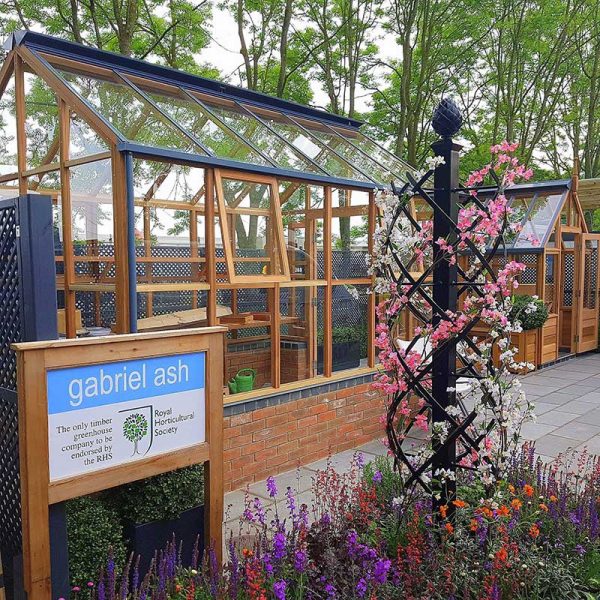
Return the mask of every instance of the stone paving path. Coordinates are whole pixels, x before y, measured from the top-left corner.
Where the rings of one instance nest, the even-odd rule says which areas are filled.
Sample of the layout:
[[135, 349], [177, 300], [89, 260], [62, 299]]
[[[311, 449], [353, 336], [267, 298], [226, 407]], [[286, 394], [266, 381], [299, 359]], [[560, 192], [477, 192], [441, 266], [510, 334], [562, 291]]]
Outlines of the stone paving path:
[[[529, 397], [535, 401], [537, 422], [525, 424], [522, 433], [523, 439], [535, 441], [537, 453], [546, 461], [550, 461], [568, 449], [582, 450], [585, 446], [591, 454], [600, 454], [600, 354], [591, 353], [528, 375], [522, 379], [524, 389]], [[284, 491], [289, 486], [297, 493], [298, 504], [305, 503], [310, 506], [312, 480], [317, 471], [326, 468], [327, 458], [275, 477], [279, 490]], [[347, 471], [355, 453], [359, 451], [364, 454], [365, 462], [372, 460], [378, 455], [385, 456], [388, 449], [379, 441], [373, 441], [363, 446], [334, 455], [329, 459], [333, 467], [340, 472]], [[225, 537], [230, 530], [237, 531], [238, 520], [245, 508], [245, 490], [238, 490], [225, 495], [226, 522], [224, 529]], [[266, 489], [266, 481], [249, 485], [248, 491], [251, 498], [258, 496], [267, 507], [272, 503]]]

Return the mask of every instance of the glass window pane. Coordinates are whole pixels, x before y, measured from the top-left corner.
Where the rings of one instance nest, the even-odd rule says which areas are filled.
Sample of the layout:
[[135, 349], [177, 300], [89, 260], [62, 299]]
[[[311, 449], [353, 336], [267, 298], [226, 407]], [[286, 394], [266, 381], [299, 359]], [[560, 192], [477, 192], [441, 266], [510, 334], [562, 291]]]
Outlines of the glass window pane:
[[99, 114], [112, 124], [125, 138], [145, 145], [168, 148], [203, 154], [202, 150], [198, 147], [149, 104], [141, 99], [131, 88], [120, 83], [86, 76], [65, 71], [61, 71], [62, 75], [75, 91], [77, 92], [96, 108]]
[[332, 271], [334, 279], [344, 279], [368, 277], [367, 264], [366, 260], [368, 253], [368, 218], [364, 216], [352, 216], [348, 217], [333, 217], [332, 222]]
[[230, 238], [232, 254], [236, 276], [282, 275], [285, 271], [283, 264], [284, 257], [280, 255], [280, 236], [283, 236], [282, 222], [275, 222], [272, 201], [271, 185], [223, 178], [222, 182], [226, 211], [227, 225]]
[[332, 337], [333, 341], [333, 371], [355, 368], [366, 365], [368, 345], [368, 314], [369, 286], [335, 285], [333, 289]]
[[14, 75], [10, 80], [0, 100], [0, 174], [5, 174], [17, 172], [16, 139], [16, 123], [14, 97]]
[[405, 174], [408, 171], [413, 173], [415, 169], [403, 160], [381, 146], [358, 130], [340, 129], [336, 130], [344, 137], [351, 139], [353, 143], [357, 145], [367, 154], [379, 163], [385, 166], [403, 181], [406, 179]]
[[[294, 280], [311, 280], [324, 279], [322, 249], [318, 250], [319, 239], [322, 245], [323, 225], [323, 210], [311, 209], [310, 205], [316, 192], [323, 189], [296, 183], [280, 182], [280, 198], [282, 202], [282, 213], [285, 238], [291, 277]], [[307, 213], [307, 205], [310, 209]]]
[[[101, 285], [115, 285], [116, 273], [114, 254], [114, 223], [111, 160], [104, 160], [73, 167], [70, 170], [71, 177], [72, 227], [75, 279], [76, 283], [91, 283]], [[94, 296], [93, 299], [96, 316], [94, 322], [99, 326], [108, 326], [106, 314], [114, 315], [114, 306], [113, 313], [102, 307], [99, 297]]]
[[281, 371], [280, 375], [282, 384], [310, 378], [317, 376], [317, 322], [323, 322], [323, 303], [318, 303], [318, 287], [297, 287], [295, 288], [282, 288], [280, 292], [281, 334], [281, 361]]
[[282, 168], [298, 170], [322, 174], [321, 170], [305, 158], [295, 148], [272, 132], [257, 119], [241, 110], [222, 106], [211, 105], [211, 109], [230, 127], [243, 137], [251, 141], [255, 146], [259, 148]]
[[283, 114], [279, 113], [265, 112], [259, 113], [260, 117], [267, 122], [269, 126], [282, 136], [285, 140], [294, 146], [333, 176], [362, 181], [369, 181], [369, 179], [344, 160], [335, 155], [332, 151], [305, 133], [302, 128], [286, 118]]
[[33, 168], [53, 162], [59, 150], [58, 134], [59, 130], [58, 121], [58, 107], [55, 95], [42, 78], [30, 73], [25, 73], [24, 77], [25, 93], [26, 125], [26, 144], [27, 148], [26, 155], [27, 168]]
[[107, 143], [82, 119], [75, 114], [71, 114], [70, 135], [70, 142], [69, 155], [72, 159], [107, 151], [109, 149]]
[[543, 242], [549, 230], [553, 225], [558, 210], [564, 198], [564, 194], [546, 196], [537, 196], [534, 207], [528, 216], [515, 246], [519, 248], [526, 247], [539, 247]]
[[252, 314], [253, 320], [246, 323], [227, 323], [229, 330], [226, 337], [225, 348], [225, 384], [230, 395], [244, 391], [249, 385], [251, 390], [270, 386], [272, 381], [271, 372], [271, 325], [267, 319], [273, 308], [273, 290], [260, 288], [240, 289], [233, 290], [219, 290], [217, 294], [217, 307], [234, 315]]
[[247, 144], [229, 132], [199, 105], [190, 99], [147, 92], [148, 96], [167, 114], [180, 125], [195, 136], [217, 156], [262, 165], [270, 164]]
[[315, 122], [310, 122], [303, 119], [300, 123], [309, 130], [311, 134], [318, 138], [322, 143], [336, 152], [349, 162], [358, 167], [364, 172], [370, 174], [378, 183], [388, 183], [395, 178], [392, 172], [385, 166], [390, 162], [385, 162], [380, 164], [363, 153], [353, 144], [325, 127]]

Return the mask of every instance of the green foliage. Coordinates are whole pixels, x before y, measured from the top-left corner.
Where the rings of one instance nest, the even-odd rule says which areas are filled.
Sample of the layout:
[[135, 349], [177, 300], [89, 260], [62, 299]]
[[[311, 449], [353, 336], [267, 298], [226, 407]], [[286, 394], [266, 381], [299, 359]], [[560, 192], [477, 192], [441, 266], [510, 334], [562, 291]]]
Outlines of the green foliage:
[[[362, 328], [351, 326], [340, 326], [332, 328], [332, 343], [337, 344], [357, 342], [361, 342]], [[324, 333], [322, 329], [318, 333], [318, 345], [323, 345], [324, 341]]]
[[146, 523], [158, 520], [168, 520], [176, 518], [184, 511], [202, 504], [204, 498], [203, 494], [204, 470], [202, 465], [197, 465], [128, 484], [106, 494], [107, 500], [118, 514], [123, 521], [138, 524]]
[[[548, 317], [548, 309], [542, 300], [533, 297], [528, 295], [518, 295], [513, 297], [512, 308], [509, 317], [513, 322], [517, 320], [521, 322], [522, 327], [525, 331], [539, 328], [543, 326]], [[530, 311], [529, 306], [535, 304], [535, 311]]]
[[108, 550], [112, 547], [116, 563], [121, 564], [125, 558], [126, 550], [123, 538], [123, 533], [118, 513], [99, 496], [87, 496], [68, 501], [66, 510], [67, 518], [69, 565], [71, 582], [84, 587], [88, 581], [96, 581], [99, 569], [105, 563]]

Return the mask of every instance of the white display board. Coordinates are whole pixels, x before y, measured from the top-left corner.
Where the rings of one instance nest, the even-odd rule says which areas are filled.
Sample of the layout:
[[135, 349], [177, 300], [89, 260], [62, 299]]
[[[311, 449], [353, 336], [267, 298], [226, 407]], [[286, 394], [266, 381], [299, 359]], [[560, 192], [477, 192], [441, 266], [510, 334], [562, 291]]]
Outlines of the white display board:
[[47, 378], [50, 482], [119, 465], [199, 444], [205, 441], [205, 416], [206, 352], [197, 352], [76, 367], [47, 370]]

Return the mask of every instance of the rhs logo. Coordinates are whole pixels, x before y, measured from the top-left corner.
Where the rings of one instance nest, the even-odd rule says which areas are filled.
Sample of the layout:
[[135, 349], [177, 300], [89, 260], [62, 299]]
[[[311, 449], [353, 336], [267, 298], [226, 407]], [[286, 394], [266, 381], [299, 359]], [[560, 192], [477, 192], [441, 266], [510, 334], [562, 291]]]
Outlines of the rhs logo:
[[[141, 412], [135, 412], [126, 417], [123, 423], [123, 434], [126, 439], [133, 444], [133, 451], [132, 456], [142, 453], [139, 448], [140, 441], [149, 434], [149, 425], [147, 417]], [[149, 450], [152, 442], [150, 439], [150, 444], [144, 455]], [[132, 409], [136, 411], [140, 409]]]

